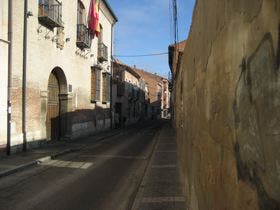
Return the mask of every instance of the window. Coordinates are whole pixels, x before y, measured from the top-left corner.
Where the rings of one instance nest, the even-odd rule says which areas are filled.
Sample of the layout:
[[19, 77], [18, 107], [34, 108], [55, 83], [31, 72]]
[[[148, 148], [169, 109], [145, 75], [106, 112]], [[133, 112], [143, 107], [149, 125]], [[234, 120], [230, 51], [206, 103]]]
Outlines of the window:
[[48, 28], [52, 29], [56, 27], [61, 27], [63, 26], [62, 17], [62, 4], [57, 0], [39, 0], [38, 5], [38, 19], [40, 23]]
[[125, 83], [123, 82], [121, 82], [117, 84], [117, 96], [122, 97], [120, 96], [124, 96], [125, 90]]
[[80, 0], [78, 0], [77, 16], [77, 22], [78, 24], [82, 24], [86, 25], [86, 19], [85, 8], [83, 4]]
[[110, 75], [107, 73], [103, 73], [103, 85], [102, 98], [103, 102], [110, 102], [110, 84], [111, 86], [110, 81]]
[[77, 38], [76, 45], [82, 50], [84, 50], [86, 48], [90, 48], [91, 46], [91, 41], [92, 43], [91, 37], [89, 31], [87, 27], [86, 20], [86, 13], [85, 8], [83, 4], [80, 0], [78, 0], [77, 13]]
[[98, 43], [103, 43], [103, 28], [101, 24], [100, 25], [100, 32], [98, 36]]
[[91, 76], [91, 101], [93, 102], [100, 101], [100, 90], [101, 70], [96, 68], [94, 69], [92, 69]]
[[101, 24], [100, 27], [100, 32], [98, 38], [98, 59], [100, 63], [101, 61], [101, 63], [105, 61], [108, 61], [108, 48], [103, 42], [103, 28]]

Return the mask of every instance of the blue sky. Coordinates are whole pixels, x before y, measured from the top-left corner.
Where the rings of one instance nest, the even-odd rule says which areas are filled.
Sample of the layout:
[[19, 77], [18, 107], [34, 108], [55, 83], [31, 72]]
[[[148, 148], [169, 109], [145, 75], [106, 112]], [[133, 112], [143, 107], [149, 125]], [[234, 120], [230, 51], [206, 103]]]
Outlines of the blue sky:
[[[173, 42], [174, 39], [170, 31], [170, 16], [169, 5], [170, 0], [108, 0], [108, 1], [116, 14], [119, 20], [115, 28], [115, 38], [114, 42], [115, 52], [116, 55], [133, 55], [168, 52], [168, 45]], [[165, 76], [167, 76], [169, 71], [168, 60], [168, 55], [162, 55], [162, 56], [127, 58], [118, 58], [123, 62], [131, 66], [135, 65], [139, 68], [145, 69], [145, 70]], [[191, 21], [195, 0], [177, 0], [178, 7], [179, 29], [179, 40], [183, 40], [187, 38]]]

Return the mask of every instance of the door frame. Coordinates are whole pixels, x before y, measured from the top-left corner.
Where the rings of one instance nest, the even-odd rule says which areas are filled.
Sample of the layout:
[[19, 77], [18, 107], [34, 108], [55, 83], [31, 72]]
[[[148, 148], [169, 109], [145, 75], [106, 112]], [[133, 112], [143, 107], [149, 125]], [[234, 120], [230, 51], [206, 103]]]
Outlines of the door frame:
[[[49, 79], [52, 73], [55, 76], [58, 82], [59, 89], [58, 98], [58, 113], [59, 111], [58, 118], [58, 127], [59, 125], [57, 139], [58, 141], [62, 136], [64, 132], [61, 130], [66, 126], [62, 126], [62, 114], [67, 112], [68, 110], [67, 104], [68, 104], [66, 99], [65, 101], [65, 95], [67, 99], [68, 93], [67, 82], [66, 77], [63, 70], [59, 67], [55, 67], [50, 73], [48, 78], [47, 89], [49, 92]], [[52, 131], [48, 131], [48, 124], [47, 126], [48, 121], [47, 116], [48, 118], [49, 107], [48, 98], [47, 96], [47, 100], [46, 119], [46, 136], [47, 140], [53, 140], [52, 138], [52, 134], [48, 135], [50, 134], [47, 133]], [[50, 136], [50, 139], [47, 138]]]

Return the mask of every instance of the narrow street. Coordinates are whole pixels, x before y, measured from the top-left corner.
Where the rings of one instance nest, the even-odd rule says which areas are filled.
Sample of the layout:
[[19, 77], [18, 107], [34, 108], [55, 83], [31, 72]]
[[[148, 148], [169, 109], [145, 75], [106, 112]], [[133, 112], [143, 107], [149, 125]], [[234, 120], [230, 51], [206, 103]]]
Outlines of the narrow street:
[[106, 0], [20, 0], [0, 0], [0, 210], [280, 210], [280, 0], [148, 0], [128, 1]]
[[120, 136], [115, 136], [98, 143], [91, 143], [86, 149], [63, 156], [55, 160], [51, 160], [40, 165], [4, 178], [0, 179], [0, 203], [1, 209], [71, 209], [120, 210], [131, 209], [146, 168], [157, 140], [157, 135], [162, 127], [162, 123], [155, 123], [155, 124], [143, 127], [139, 126], [130, 129]]

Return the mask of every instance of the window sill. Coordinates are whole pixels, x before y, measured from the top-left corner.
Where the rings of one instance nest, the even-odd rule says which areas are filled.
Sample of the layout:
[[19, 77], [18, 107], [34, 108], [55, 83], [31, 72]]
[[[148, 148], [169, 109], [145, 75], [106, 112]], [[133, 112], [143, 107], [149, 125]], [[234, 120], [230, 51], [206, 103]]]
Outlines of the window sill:
[[91, 103], [96, 104], [98, 102], [100, 102], [100, 100], [91, 100]]

